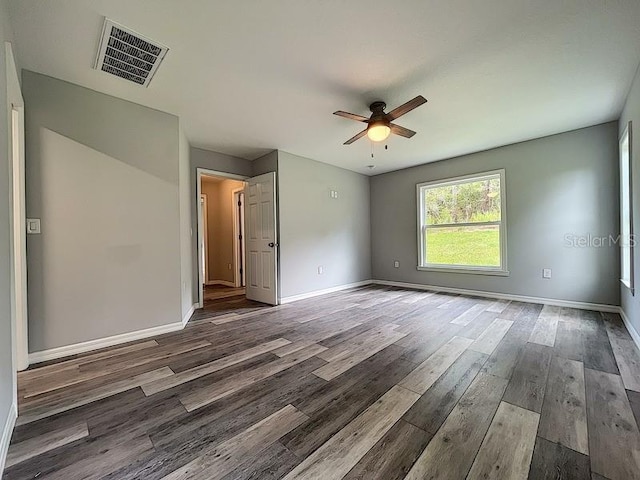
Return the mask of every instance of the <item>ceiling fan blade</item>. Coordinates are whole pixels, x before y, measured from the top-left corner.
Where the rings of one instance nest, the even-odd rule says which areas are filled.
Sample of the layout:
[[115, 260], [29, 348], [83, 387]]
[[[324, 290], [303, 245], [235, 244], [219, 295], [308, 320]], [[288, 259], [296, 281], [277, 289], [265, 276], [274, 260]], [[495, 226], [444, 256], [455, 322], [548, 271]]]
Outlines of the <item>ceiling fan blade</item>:
[[392, 121], [407, 113], [423, 104], [428, 101], [422, 96], [420, 95], [398, 107], [386, 114], [386, 118], [388, 121]]
[[410, 138], [416, 134], [416, 132], [401, 126], [391, 123], [389, 126], [391, 130], [391, 133], [407, 138]]
[[367, 129], [366, 129], [356, 134], [356, 135], [345, 142], [344, 141], [344, 145], [349, 145], [366, 135], [367, 131]]
[[368, 122], [369, 118], [359, 115], [353, 114], [348, 112], [340, 111], [335, 111], [334, 114], [345, 118], [362, 122]]

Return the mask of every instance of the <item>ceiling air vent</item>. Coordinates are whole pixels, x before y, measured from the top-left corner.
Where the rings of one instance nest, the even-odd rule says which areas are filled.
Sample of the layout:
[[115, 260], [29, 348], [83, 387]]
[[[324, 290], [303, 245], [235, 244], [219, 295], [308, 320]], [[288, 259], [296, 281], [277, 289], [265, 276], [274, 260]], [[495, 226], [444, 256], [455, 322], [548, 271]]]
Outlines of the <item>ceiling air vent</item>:
[[150, 82], [167, 52], [168, 48], [106, 18], [96, 61], [95, 69], [105, 72], [146, 87]]

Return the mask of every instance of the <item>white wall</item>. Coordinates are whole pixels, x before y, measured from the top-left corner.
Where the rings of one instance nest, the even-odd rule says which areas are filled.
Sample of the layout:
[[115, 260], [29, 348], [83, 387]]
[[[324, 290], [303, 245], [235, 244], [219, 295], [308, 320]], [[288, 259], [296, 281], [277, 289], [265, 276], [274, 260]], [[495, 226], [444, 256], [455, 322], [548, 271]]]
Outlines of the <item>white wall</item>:
[[[284, 152], [278, 150], [279, 218], [280, 297], [283, 298], [371, 279], [369, 195], [369, 178], [363, 175]], [[338, 191], [338, 199], [330, 198], [331, 189]], [[318, 275], [318, 266], [323, 266], [324, 274]]]
[[619, 136], [621, 136], [628, 122], [632, 121], [632, 165], [631, 169], [632, 177], [632, 195], [633, 229], [637, 243], [633, 258], [635, 277], [635, 296], [631, 293], [629, 289], [620, 283], [621, 305], [627, 317], [637, 332], [640, 332], [640, 241], [640, 194], [640, 69], [634, 80], [624, 107], [619, 123]]
[[184, 274], [181, 264], [179, 169], [180, 146], [178, 117], [167, 114], [29, 71], [23, 71], [23, 91], [26, 107], [27, 217], [42, 218], [42, 235], [28, 235], [29, 335], [30, 351], [34, 352], [178, 322], [182, 319], [181, 279]]
[[[565, 241], [565, 234], [598, 237], [618, 234], [619, 228], [617, 141], [617, 122], [605, 124], [375, 176], [371, 180], [373, 277], [377, 279], [584, 302], [619, 305], [619, 251], [616, 245], [570, 248]], [[493, 170], [506, 169], [506, 193], [508, 266], [510, 277], [456, 273], [417, 271], [417, 238], [416, 183]], [[552, 268], [553, 279], [542, 279], [542, 268]], [[394, 260], [400, 261], [400, 268], [394, 268]]]

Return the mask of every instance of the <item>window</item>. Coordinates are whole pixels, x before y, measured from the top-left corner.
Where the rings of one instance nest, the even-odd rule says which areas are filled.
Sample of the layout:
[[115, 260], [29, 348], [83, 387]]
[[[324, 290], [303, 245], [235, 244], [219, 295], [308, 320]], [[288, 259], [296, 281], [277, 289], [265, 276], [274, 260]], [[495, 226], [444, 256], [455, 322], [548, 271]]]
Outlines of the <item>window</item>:
[[631, 122], [629, 122], [622, 135], [619, 148], [620, 162], [620, 217], [621, 221], [620, 232], [621, 264], [621, 282], [634, 293], [633, 278], [633, 247], [634, 239], [632, 225], [632, 211], [631, 203], [632, 193], [631, 188], [632, 184], [631, 179]]
[[504, 170], [489, 172], [433, 182], [417, 184], [418, 208], [419, 270], [434, 270], [454, 272], [508, 275], [506, 267], [506, 236]]

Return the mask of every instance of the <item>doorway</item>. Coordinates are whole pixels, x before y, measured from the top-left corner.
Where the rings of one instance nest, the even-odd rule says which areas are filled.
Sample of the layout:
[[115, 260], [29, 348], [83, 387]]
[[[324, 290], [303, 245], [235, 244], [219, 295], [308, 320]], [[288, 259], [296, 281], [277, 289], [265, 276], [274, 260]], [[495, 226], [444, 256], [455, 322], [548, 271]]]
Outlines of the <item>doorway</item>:
[[200, 257], [202, 275], [203, 301], [203, 307], [215, 300], [244, 296], [245, 292], [242, 277], [242, 251], [241, 240], [242, 228], [239, 224], [240, 219], [238, 201], [239, 194], [244, 191], [245, 183], [242, 179], [232, 178], [209, 174], [202, 174], [200, 178], [200, 189], [201, 219], [202, 231], [200, 247], [201, 253]]
[[195, 314], [195, 318], [226, 313], [235, 313], [277, 304], [276, 284], [277, 256], [275, 202], [275, 174], [271, 173], [252, 178], [204, 169], [197, 168], [197, 249], [199, 290], [198, 303], [202, 311]]

